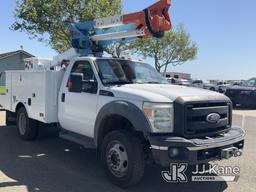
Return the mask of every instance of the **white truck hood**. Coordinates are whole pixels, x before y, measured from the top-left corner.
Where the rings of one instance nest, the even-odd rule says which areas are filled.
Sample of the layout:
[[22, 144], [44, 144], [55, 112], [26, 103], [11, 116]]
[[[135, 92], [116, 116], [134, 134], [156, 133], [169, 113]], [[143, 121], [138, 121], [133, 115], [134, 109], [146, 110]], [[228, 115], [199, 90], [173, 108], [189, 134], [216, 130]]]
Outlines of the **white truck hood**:
[[197, 88], [193, 88], [174, 85], [168, 84], [126, 84], [128, 85], [115, 86], [108, 88], [114, 93], [115, 97], [118, 97], [124, 99], [155, 102], [172, 102], [179, 97], [198, 97], [198, 100], [200, 100], [200, 97], [209, 98], [209, 100], [215, 98], [219, 98], [226, 99], [226, 96], [223, 95], [216, 92], [211, 91]]

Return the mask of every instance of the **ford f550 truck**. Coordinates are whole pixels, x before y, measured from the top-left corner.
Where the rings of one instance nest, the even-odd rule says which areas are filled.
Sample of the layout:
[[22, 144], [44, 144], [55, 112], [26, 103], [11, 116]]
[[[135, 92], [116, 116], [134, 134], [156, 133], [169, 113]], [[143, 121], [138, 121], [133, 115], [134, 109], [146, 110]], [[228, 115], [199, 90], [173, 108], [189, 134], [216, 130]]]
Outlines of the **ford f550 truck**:
[[[232, 103], [226, 96], [210, 91], [174, 85], [169, 84], [154, 68], [147, 64], [131, 60], [90, 56], [81, 56], [79, 50], [83, 50], [95, 52], [95, 49], [81, 49], [78, 39], [74, 38], [72, 42], [76, 52], [70, 51], [57, 57], [52, 62], [38, 58], [26, 59], [26, 71], [6, 71], [6, 94], [0, 96], [0, 103], [7, 112], [7, 126], [15, 117], [19, 136], [25, 140], [32, 140], [36, 138], [39, 124], [57, 124], [61, 126], [60, 137], [83, 145], [88, 148], [96, 148], [100, 154], [106, 173], [113, 182], [121, 186], [129, 186], [138, 183], [143, 176], [145, 163], [150, 162], [166, 166], [172, 163], [186, 162], [190, 164], [194, 164], [230, 158], [237, 152], [243, 150], [245, 130], [232, 125]], [[153, 30], [151, 24], [146, 22], [146, 26], [138, 33], [114, 33], [114, 37], [121, 37], [142, 36], [147, 34], [146, 28], [156, 37], [162, 34]], [[93, 41], [101, 43], [108, 38], [114, 39], [111, 31], [111, 34], [100, 34], [92, 37]], [[69, 65], [60, 69], [54, 64], [68, 58], [70, 61]], [[109, 27], [113, 25], [113, 17], [96, 22]], [[84, 29], [80, 24], [74, 30]], [[168, 19], [161, 8], [160, 12]], [[159, 1], [165, 3], [170, 1]], [[145, 10], [143, 15], [147, 15]]]

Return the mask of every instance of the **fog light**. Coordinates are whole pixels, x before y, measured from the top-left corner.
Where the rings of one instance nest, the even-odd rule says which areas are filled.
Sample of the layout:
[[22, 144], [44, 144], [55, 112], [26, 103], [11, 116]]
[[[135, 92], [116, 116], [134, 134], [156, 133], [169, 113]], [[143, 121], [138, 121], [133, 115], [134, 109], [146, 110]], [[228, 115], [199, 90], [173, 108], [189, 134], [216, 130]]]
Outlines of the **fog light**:
[[169, 156], [173, 158], [178, 156], [180, 152], [179, 153], [179, 149], [175, 148], [169, 148]]

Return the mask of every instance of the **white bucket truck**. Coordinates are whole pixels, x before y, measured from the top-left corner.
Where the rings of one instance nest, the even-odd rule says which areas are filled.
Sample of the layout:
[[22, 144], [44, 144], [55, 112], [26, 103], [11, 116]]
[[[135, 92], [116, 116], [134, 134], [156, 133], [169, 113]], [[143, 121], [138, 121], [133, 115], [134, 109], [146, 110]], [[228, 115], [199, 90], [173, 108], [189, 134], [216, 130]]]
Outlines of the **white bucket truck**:
[[[163, 27], [153, 25], [149, 15], [153, 12], [164, 25], [168, 24], [168, 9], [161, 9], [170, 5], [170, 1], [162, 0], [144, 11], [126, 16], [119, 18], [109, 18], [95, 21], [85, 25], [72, 25], [75, 31], [85, 32], [89, 24], [97, 26], [96, 34], [88, 39], [88, 36], [81, 40], [81, 36], [72, 38], [72, 44], [75, 49], [59, 56], [52, 61], [43, 60], [39, 58], [34, 58], [26, 60], [31, 65], [24, 71], [6, 71], [6, 94], [0, 96], [0, 103], [7, 112], [7, 124], [12, 124], [11, 120], [15, 120], [19, 134], [24, 140], [32, 140], [36, 138], [38, 131], [38, 123], [60, 125], [61, 129], [60, 136], [64, 138], [81, 144], [86, 147], [95, 148], [99, 151], [106, 173], [113, 182], [121, 186], [129, 186], [138, 183], [143, 176], [145, 163], [153, 162], [167, 167], [170, 163], [179, 163], [183, 162], [194, 164], [229, 158], [242, 151], [244, 144], [244, 130], [232, 125], [232, 103], [226, 96], [210, 91], [193, 88], [171, 85], [154, 69], [150, 65], [135, 61], [122, 59], [97, 57], [108, 39], [112, 40], [116, 38], [121, 40], [147, 36], [150, 34], [159, 38], [163, 32], [155, 29], [163, 29]], [[124, 22], [124, 30], [118, 33], [110, 30], [116, 25], [120, 26]], [[63, 61], [70, 61], [69, 65], [65, 64], [62, 68], [55, 66]], [[136, 22], [129, 23], [129, 18], [135, 18]], [[139, 30], [135, 24], [142, 26]], [[108, 30], [103, 30], [105, 24]], [[142, 20], [140, 25], [138, 18]]]

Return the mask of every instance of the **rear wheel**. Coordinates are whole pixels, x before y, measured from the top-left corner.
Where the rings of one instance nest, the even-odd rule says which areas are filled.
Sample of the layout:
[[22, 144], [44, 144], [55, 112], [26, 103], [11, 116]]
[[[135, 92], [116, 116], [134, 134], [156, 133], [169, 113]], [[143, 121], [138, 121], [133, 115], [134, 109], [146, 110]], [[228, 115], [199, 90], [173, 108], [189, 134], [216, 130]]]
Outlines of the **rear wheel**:
[[6, 111], [6, 119], [5, 123], [6, 121], [6, 126], [16, 125], [16, 114], [12, 112], [8, 111]]
[[211, 91], [215, 91], [215, 88], [213, 87], [210, 88]]
[[27, 114], [26, 109], [23, 107], [19, 109], [17, 113], [17, 126], [18, 132], [21, 138], [25, 140], [34, 140], [36, 138], [38, 129], [37, 122], [34, 120], [29, 118]]
[[133, 135], [129, 132], [124, 130], [116, 130], [118, 131], [113, 131], [108, 134], [104, 139], [102, 146], [101, 154], [102, 160], [106, 173], [114, 184], [118, 185], [122, 187], [126, 187], [134, 185], [138, 183], [141, 179], [144, 173], [144, 157], [142, 147], [140, 140]]

